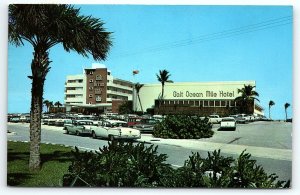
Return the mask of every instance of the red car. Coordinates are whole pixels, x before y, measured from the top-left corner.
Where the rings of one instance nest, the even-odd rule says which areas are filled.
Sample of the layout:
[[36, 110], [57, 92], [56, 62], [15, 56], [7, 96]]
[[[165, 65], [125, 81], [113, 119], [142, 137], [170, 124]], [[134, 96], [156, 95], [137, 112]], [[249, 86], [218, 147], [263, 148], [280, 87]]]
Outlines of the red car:
[[137, 124], [140, 124], [142, 119], [138, 117], [131, 117], [133, 118], [128, 118], [127, 122], [128, 126], [128, 127], [132, 127]]

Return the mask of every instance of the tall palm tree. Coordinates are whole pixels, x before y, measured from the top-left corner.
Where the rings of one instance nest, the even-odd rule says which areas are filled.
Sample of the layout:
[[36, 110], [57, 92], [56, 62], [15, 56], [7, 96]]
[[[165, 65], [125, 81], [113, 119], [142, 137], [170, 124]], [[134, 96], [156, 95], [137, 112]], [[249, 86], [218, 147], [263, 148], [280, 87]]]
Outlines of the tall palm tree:
[[53, 104], [59, 108], [59, 107], [63, 105], [58, 101]]
[[135, 86], [135, 88], [139, 102], [141, 109], [141, 110], [143, 114], [143, 110], [140, 98], [139, 93], [140, 89], [144, 86], [144, 84], [136, 83]]
[[47, 108], [47, 112], [49, 112], [49, 110], [50, 104], [48, 103], [50, 103], [49, 100], [44, 100], [43, 103]]
[[255, 86], [247, 85], [243, 85], [245, 86], [241, 89], [238, 89], [238, 93], [242, 94], [236, 98], [235, 99], [234, 101], [240, 103], [241, 108], [241, 112], [245, 112], [245, 113], [249, 112], [249, 108], [250, 104], [253, 104], [255, 100], [259, 101], [259, 99], [257, 97], [260, 95], [255, 91], [254, 90]]
[[271, 100], [269, 102], [269, 117], [271, 120], [270, 112], [271, 106], [275, 105], [275, 102]]
[[41, 129], [41, 118], [44, 84], [46, 76], [50, 69], [49, 52], [50, 48], [58, 44], [62, 44], [64, 49], [68, 52], [72, 50], [85, 57], [89, 57], [89, 53], [95, 60], [104, 60], [111, 46], [110, 32], [106, 32], [103, 26], [104, 23], [98, 19], [90, 16], [83, 16], [78, 14], [80, 10], [71, 5], [41, 4], [11, 4], [9, 7], [8, 29], [10, 43], [19, 46], [24, 45], [23, 41], [29, 42], [32, 46], [34, 50], [31, 65], [32, 75], [28, 76], [32, 81], [32, 85], [30, 134], [30, 155], [29, 166], [30, 170], [40, 170], [40, 151]]
[[286, 120], [287, 122], [287, 108], [291, 105], [289, 103], [285, 103], [284, 106], [285, 110]]
[[161, 94], [160, 99], [163, 99], [164, 97], [164, 87], [166, 82], [168, 82], [172, 83], [174, 81], [170, 80], [169, 79], [170, 75], [171, 76], [168, 71], [164, 69], [165, 70], [159, 70], [159, 74], [156, 74], [158, 81], [161, 82], [162, 86], [162, 90]]

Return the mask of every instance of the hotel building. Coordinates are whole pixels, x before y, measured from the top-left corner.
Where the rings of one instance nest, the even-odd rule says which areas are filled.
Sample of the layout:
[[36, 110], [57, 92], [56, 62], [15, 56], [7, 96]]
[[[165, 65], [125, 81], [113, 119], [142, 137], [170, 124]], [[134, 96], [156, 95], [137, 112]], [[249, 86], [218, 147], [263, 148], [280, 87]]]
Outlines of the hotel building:
[[[239, 112], [237, 103], [234, 101], [236, 97], [240, 96], [237, 89], [242, 89], [246, 85], [256, 86], [255, 81], [237, 81], [229, 82], [199, 82], [169, 83], [165, 83], [164, 92], [164, 97], [160, 100], [162, 87], [160, 83], [156, 84], [146, 84], [140, 89], [139, 94], [142, 107], [144, 112], [148, 109], [152, 109], [155, 114], [198, 114], [204, 116], [212, 114], [218, 114], [222, 116], [226, 116]], [[262, 107], [255, 102], [253, 102], [249, 107], [249, 113], [260, 116], [264, 115]], [[133, 101], [134, 110], [141, 111], [141, 107], [135, 91], [134, 92], [134, 103]]]
[[118, 107], [125, 101], [132, 101], [133, 84], [131, 82], [116, 78], [112, 76], [110, 71], [103, 65], [97, 64], [93, 64], [91, 68], [86, 68], [83, 70], [83, 74], [75, 75], [71, 75], [67, 76], [65, 84], [65, 93], [64, 91], [65, 98], [64, 100], [67, 113], [68, 112], [79, 112], [88, 114], [93, 113], [113, 112], [114, 113], [118, 112]]

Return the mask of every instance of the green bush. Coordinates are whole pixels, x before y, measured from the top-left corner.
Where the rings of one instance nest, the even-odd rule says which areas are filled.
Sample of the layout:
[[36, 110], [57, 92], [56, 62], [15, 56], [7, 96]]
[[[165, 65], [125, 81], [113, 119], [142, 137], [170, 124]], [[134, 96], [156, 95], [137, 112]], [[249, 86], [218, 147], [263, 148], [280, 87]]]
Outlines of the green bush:
[[185, 161], [184, 166], [177, 169], [172, 168], [170, 164], [166, 163], [167, 154], [157, 154], [157, 147], [152, 146], [146, 147], [142, 142], [135, 145], [133, 143], [109, 142], [108, 146], [104, 146], [99, 152], [82, 152], [77, 149], [73, 151], [74, 157], [73, 161], [69, 168], [69, 173], [65, 174], [63, 180], [63, 186], [70, 186], [113, 187], [192, 187], [219, 188], [278, 188], [289, 187], [290, 183], [282, 181], [277, 181], [278, 177], [274, 174], [269, 175], [265, 173], [262, 167], [257, 165], [255, 160], [250, 159], [251, 155], [244, 152], [235, 160], [233, 158], [221, 156], [220, 151], [208, 152], [207, 158], [202, 158], [199, 153], [194, 153]]
[[146, 147], [142, 142], [135, 145], [131, 143], [124, 144], [123, 142], [109, 142], [108, 146], [104, 146], [99, 152], [81, 152], [77, 149], [73, 152], [74, 156], [74, 160], [69, 168], [69, 173], [64, 176], [64, 186], [90, 186], [113, 187], [150, 187], [165, 186], [166, 181], [168, 181], [168, 177], [172, 171], [171, 165], [165, 163], [167, 157], [166, 154], [157, 154], [157, 148], [152, 145], [150, 147]]
[[212, 130], [212, 124], [208, 122], [208, 118], [202, 119], [201, 118], [197, 116], [179, 115], [169, 115], [165, 118], [154, 127], [153, 136], [156, 137], [164, 138], [179, 139], [194, 139], [207, 138], [212, 136], [214, 132]]
[[181, 187], [198, 187], [221, 188], [288, 188], [290, 185], [290, 181], [286, 182], [282, 181], [277, 181], [278, 177], [274, 174], [268, 175], [261, 166], [257, 165], [255, 160], [250, 159], [251, 155], [243, 151], [240, 155], [236, 160], [230, 157], [224, 157], [220, 155], [220, 150], [209, 153], [207, 158], [203, 158], [197, 153], [193, 153], [185, 163], [183, 167], [179, 168], [177, 171], [177, 175], [176, 186]]

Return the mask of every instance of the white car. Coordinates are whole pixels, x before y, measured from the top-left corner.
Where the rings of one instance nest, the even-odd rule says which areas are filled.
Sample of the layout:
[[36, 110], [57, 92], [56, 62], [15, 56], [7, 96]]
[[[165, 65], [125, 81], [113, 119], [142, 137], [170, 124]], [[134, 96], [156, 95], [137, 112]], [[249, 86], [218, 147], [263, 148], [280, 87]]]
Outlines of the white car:
[[115, 120], [104, 120], [106, 121], [99, 122], [98, 128], [97, 126], [93, 126], [91, 130], [92, 136], [94, 138], [98, 138], [98, 137], [102, 138], [106, 138], [112, 141], [116, 139], [132, 139], [132, 140], [141, 138], [141, 134], [139, 130], [131, 128], [128, 127], [127, 122], [123, 121]]
[[212, 123], [219, 123], [223, 120], [222, 119], [219, 115], [209, 115], [208, 119], [209, 117], [209, 122]]
[[223, 129], [231, 129], [235, 130], [236, 128], [236, 122], [234, 118], [232, 117], [225, 117], [224, 119], [223, 117], [221, 123], [220, 128]]
[[93, 125], [93, 121], [89, 120], [72, 120], [72, 124], [65, 126], [65, 130], [66, 134], [75, 134], [79, 136], [79, 135], [86, 134], [90, 135], [91, 133], [91, 128], [94, 124]]

